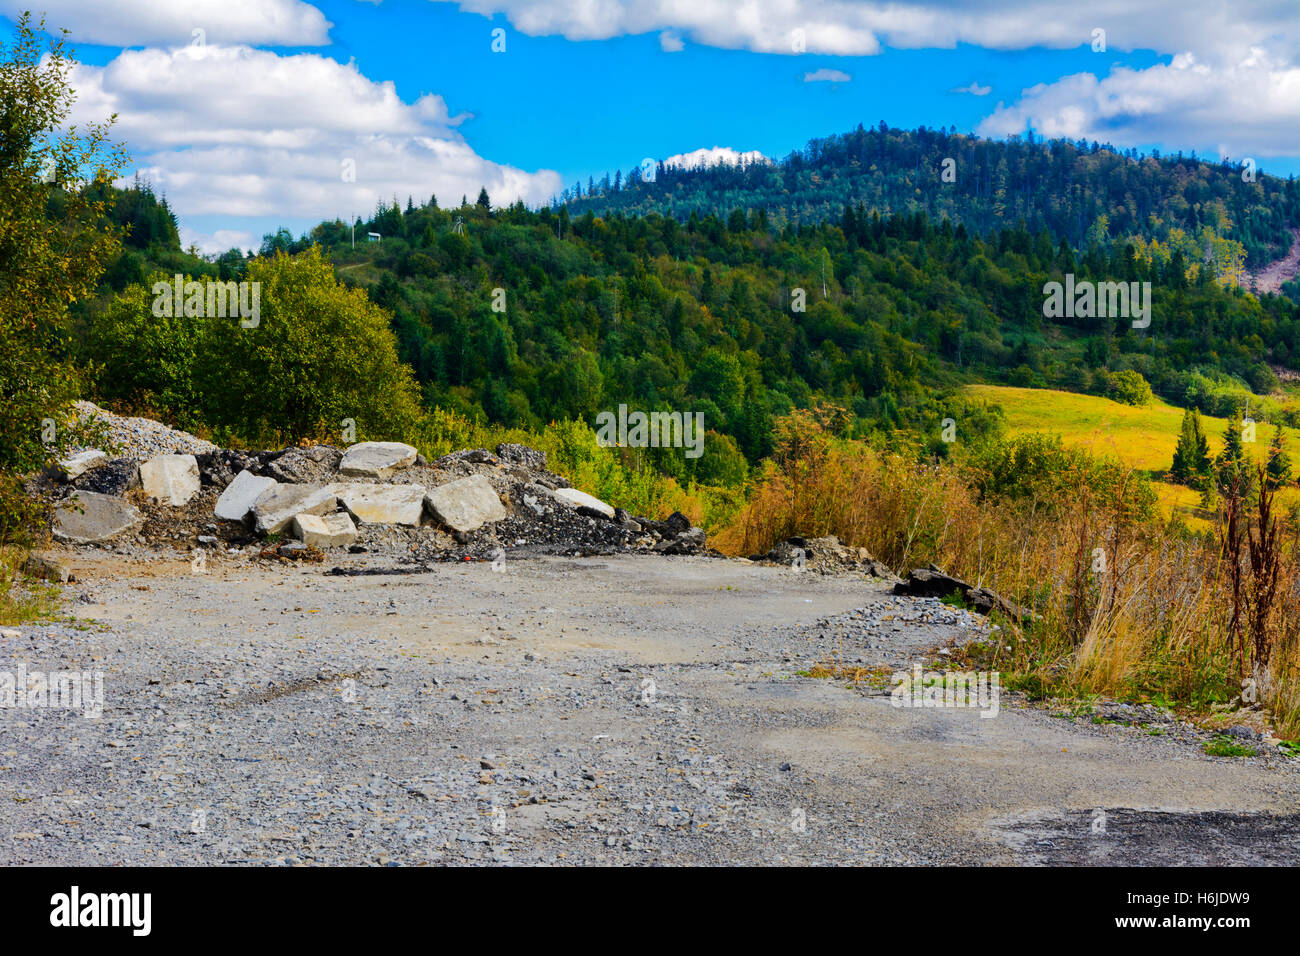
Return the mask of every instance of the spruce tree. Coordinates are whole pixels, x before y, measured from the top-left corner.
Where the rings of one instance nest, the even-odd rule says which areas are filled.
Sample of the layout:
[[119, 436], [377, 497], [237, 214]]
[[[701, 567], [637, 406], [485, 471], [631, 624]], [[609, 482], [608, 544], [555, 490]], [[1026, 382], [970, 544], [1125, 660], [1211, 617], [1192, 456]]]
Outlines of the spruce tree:
[[1214, 464], [1215, 477], [1221, 494], [1230, 495], [1235, 490], [1243, 498], [1251, 497], [1253, 490], [1253, 477], [1251, 465], [1245, 452], [1241, 434], [1234, 415], [1230, 418], [1224, 434], [1224, 449], [1216, 458]]
[[1269, 487], [1275, 489], [1290, 482], [1292, 474], [1292, 466], [1286, 450], [1286, 438], [1282, 426], [1277, 424], [1270, 444], [1267, 463], [1266, 467]]
[[1204, 478], [1208, 476], [1210, 468], [1210, 459], [1208, 442], [1198, 409], [1192, 408], [1185, 411], [1170, 473], [1174, 481], [1194, 487], [1202, 483]]

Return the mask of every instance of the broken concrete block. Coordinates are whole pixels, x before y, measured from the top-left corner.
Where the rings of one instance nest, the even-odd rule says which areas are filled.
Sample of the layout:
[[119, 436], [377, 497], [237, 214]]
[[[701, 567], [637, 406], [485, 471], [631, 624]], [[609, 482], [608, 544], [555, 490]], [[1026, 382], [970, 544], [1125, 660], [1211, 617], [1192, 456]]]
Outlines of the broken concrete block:
[[575, 508], [585, 506], [593, 509], [610, 518], [614, 518], [614, 511], [613, 507], [586, 493], [572, 488], [563, 488], [552, 491], [552, 495], [560, 501]]
[[393, 524], [419, 526], [423, 513], [426, 490], [420, 485], [387, 485], [368, 483], [336, 483], [330, 486], [343, 506], [357, 519], [368, 524]]
[[227, 486], [214, 507], [214, 515], [221, 520], [242, 521], [246, 518], [261, 495], [278, 484], [273, 478], [257, 476], [245, 468]]
[[160, 455], [150, 459], [140, 466], [140, 477], [145, 494], [161, 502], [177, 506], [185, 505], [200, 490], [200, 479], [197, 461], [194, 455]]
[[363, 442], [349, 447], [345, 452], [339, 464], [338, 473], [343, 476], [385, 478], [390, 476], [398, 470], [409, 466], [415, 462], [417, 451], [414, 447], [402, 443], [388, 442]]
[[107, 463], [108, 457], [103, 451], [96, 449], [89, 449], [59, 461], [57, 467], [64, 480], [71, 480], [79, 477], [91, 469], [99, 467]]
[[484, 524], [505, 518], [507, 513], [491, 483], [483, 475], [474, 475], [439, 486], [429, 491], [424, 501], [436, 519], [453, 530], [464, 532], [475, 530]]
[[118, 497], [88, 492], [76, 492], [57, 506], [55, 511], [53, 533], [56, 540], [74, 544], [89, 544], [105, 542], [126, 532], [135, 530], [143, 524], [144, 517], [133, 505]]
[[293, 522], [293, 534], [306, 545], [322, 549], [326, 548], [347, 546], [357, 539], [357, 530], [350, 516], [345, 513], [337, 512], [320, 516], [304, 514], [296, 515]]
[[278, 485], [268, 489], [257, 499], [252, 509], [256, 531], [266, 534], [283, 532], [298, 514], [320, 515], [334, 511], [337, 506], [337, 500], [330, 488], [314, 485]]

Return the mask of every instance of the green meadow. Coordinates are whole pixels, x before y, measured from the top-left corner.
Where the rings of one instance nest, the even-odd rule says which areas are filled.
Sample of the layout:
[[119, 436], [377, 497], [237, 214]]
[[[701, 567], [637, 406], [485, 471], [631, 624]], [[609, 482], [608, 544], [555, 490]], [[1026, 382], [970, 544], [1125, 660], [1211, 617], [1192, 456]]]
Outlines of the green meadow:
[[[1199, 509], [1200, 494], [1195, 490], [1161, 480], [1172, 463], [1184, 410], [1156, 398], [1149, 406], [1137, 407], [1118, 403], [1107, 398], [1054, 390], [990, 385], [970, 385], [965, 390], [969, 395], [998, 404], [1005, 410], [1009, 436], [1035, 432], [1059, 435], [1067, 444], [1085, 447], [1097, 454], [1111, 454], [1151, 477], [1163, 503], [1190, 523], [1201, 525], [1210, 517]], [[1226, 419], [1202, 416], [1212, 455], [1222, 450]], [[1257, 425], [1255, 443], [1246, 447], [1260, 462], [1265, 459], [1275, 426], [1261, 422]], [[1284, 509], [1300, 503], [1300, 490], [1293, 485], [1283, 489], [1279, 497]], [[1300, 450], [1300, 430], [1284, 428], [1294, 462]]]

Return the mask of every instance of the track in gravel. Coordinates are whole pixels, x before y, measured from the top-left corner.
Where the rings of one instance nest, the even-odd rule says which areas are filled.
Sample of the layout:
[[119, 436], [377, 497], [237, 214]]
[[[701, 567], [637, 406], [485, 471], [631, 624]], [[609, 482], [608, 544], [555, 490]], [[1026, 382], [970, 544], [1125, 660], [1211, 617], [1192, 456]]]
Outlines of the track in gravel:
[[[289, 864], [591, 863], [623, 865], [804, 863], [815, 864], [1299, 862], [1300, 772], [1285, 758], [1210, 758], [1193, 735], [1065, 720], [1006, 695], [992, 720], [970, 708], [894, 708], [888, 696], [798, 673], [827, 659], [904, 671], [928, 648], [982, 632], [938, 602], [899, 598], [862, 576], [828, 576], [707, 558], [622, 557], [512, 561], [499, 575], [482, 562], [399, 576], [326, 576], [322, 569], [215, 559], [201, 576], [183, 559], [141, 563], [91, 553], [74, 555], [77, 625], [22, 627], [22, 640], [0, 640], [0, 670], [94, 668], [105, 671], [105, 712], [97, 721], [54, 710], [0, 710], [0, 863]], [[376, 567], [374, 557], [345, 557], [355, 567]]]

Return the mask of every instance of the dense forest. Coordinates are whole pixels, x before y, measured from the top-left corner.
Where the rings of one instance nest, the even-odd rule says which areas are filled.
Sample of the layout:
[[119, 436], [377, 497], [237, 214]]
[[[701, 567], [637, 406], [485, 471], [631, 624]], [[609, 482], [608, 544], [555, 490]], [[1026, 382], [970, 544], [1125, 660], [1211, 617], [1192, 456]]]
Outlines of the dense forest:
[[1212, 164], [1190, 156], [1119, 150], [1107, 144], [1016, 137], [994, 141], [940, 129], [901, 130], [881, 124], [814, 141], [775, 164], [725, 165], [687, 170], [659, 165], [653, 172], [637, 168], [569, 187], [552, 205], [567, 205], [571, 215], [657, 212], [683, 219], [692, 214], [726, 216], [732, 209], [764, 209], [774, 224], [815, 224], [839, 218], [847, 207], [861, 204], [884, 215], [923, 212], [934, 221], [946, 218], [981, 236], [1022, 224], [1033, 234], [1043, 229], [1077, 249], [1118, 239], [1139, 239], [1181, 249], [1186, 259], [1212, 257], [1222, 275], [1279, 258], [1291, 244], [1286, 225], [1300, 223], [1300, 183], [1266, 175], [1253, 165], [1224, 160]]
[[[474, 202], [444, 210], [435, 199], [385, 205], [355, 233], [379, 232], [384, 239], [352, 246], [349, 224], [327, 221], [297, 240], [285, 230], [266, 236], [260, 255], [324, 247], [342, 281], [362, 288], [391, 315], [403, 358], [414, 370], [428, 405], [453, 408], [474, 419], [533, 428], [568, 416], [586, 419], [623, 402], [638, 408], [704, 412], [706, 427], [727, 439], [708, 467], [735, 471], [769, 453], [773, 418], [826, 399], [850, 411], [852, 434], [888, 436], [899, 430], [922, 433], [939, 453], [938, 422], [948, 414], [960, 419], [968, 437], [995, 424], [988, 410], [965, 407], [953, 388], [973, 380], [1050, 386], [1127, 398], [1134, 371], [1167, 399], [1218, 415], [1233, 410], [1248, 394], [1266, 395], [1279, 387], [1275, 369], [1300, 368], [1300, 309], [1286, 297], [1249, 295], [1201, 260], [1141, 239], [1096, 241], [1077, 253], [1067, 239], [1017, 223], [980, 237], [962, 223], [932, 218], [921, 210], [885, 216], [859, 202], [825, 223], [776, 225], [766, 210], [735, 208], [724, 216], [691, 212], [684, 222], [656, 213], [570, 216], [567, 209], [494, 208], [485, 192]], [[129, 241], [100, 299], [82, 312], [84, 357], [104, 366], [98, 381], [103, 398], [155, 408], [168, 383], [114, 366], [98, 316], [112, 293], [132, 282], [146, 284], [152, 269], [238, 279], [247, 264], [237, 249], [209, 262], [181, 254], [173, 234], [156, 223], [171, 216], [144, 185], [123, 192], [120, 206], [165, 238], [142, 249]], [[1145, 330], [1117, 318], [1044, 318], [1043, 285], [1067, 273], [1083, 279], [1152, 283], [1152, 322]]]

